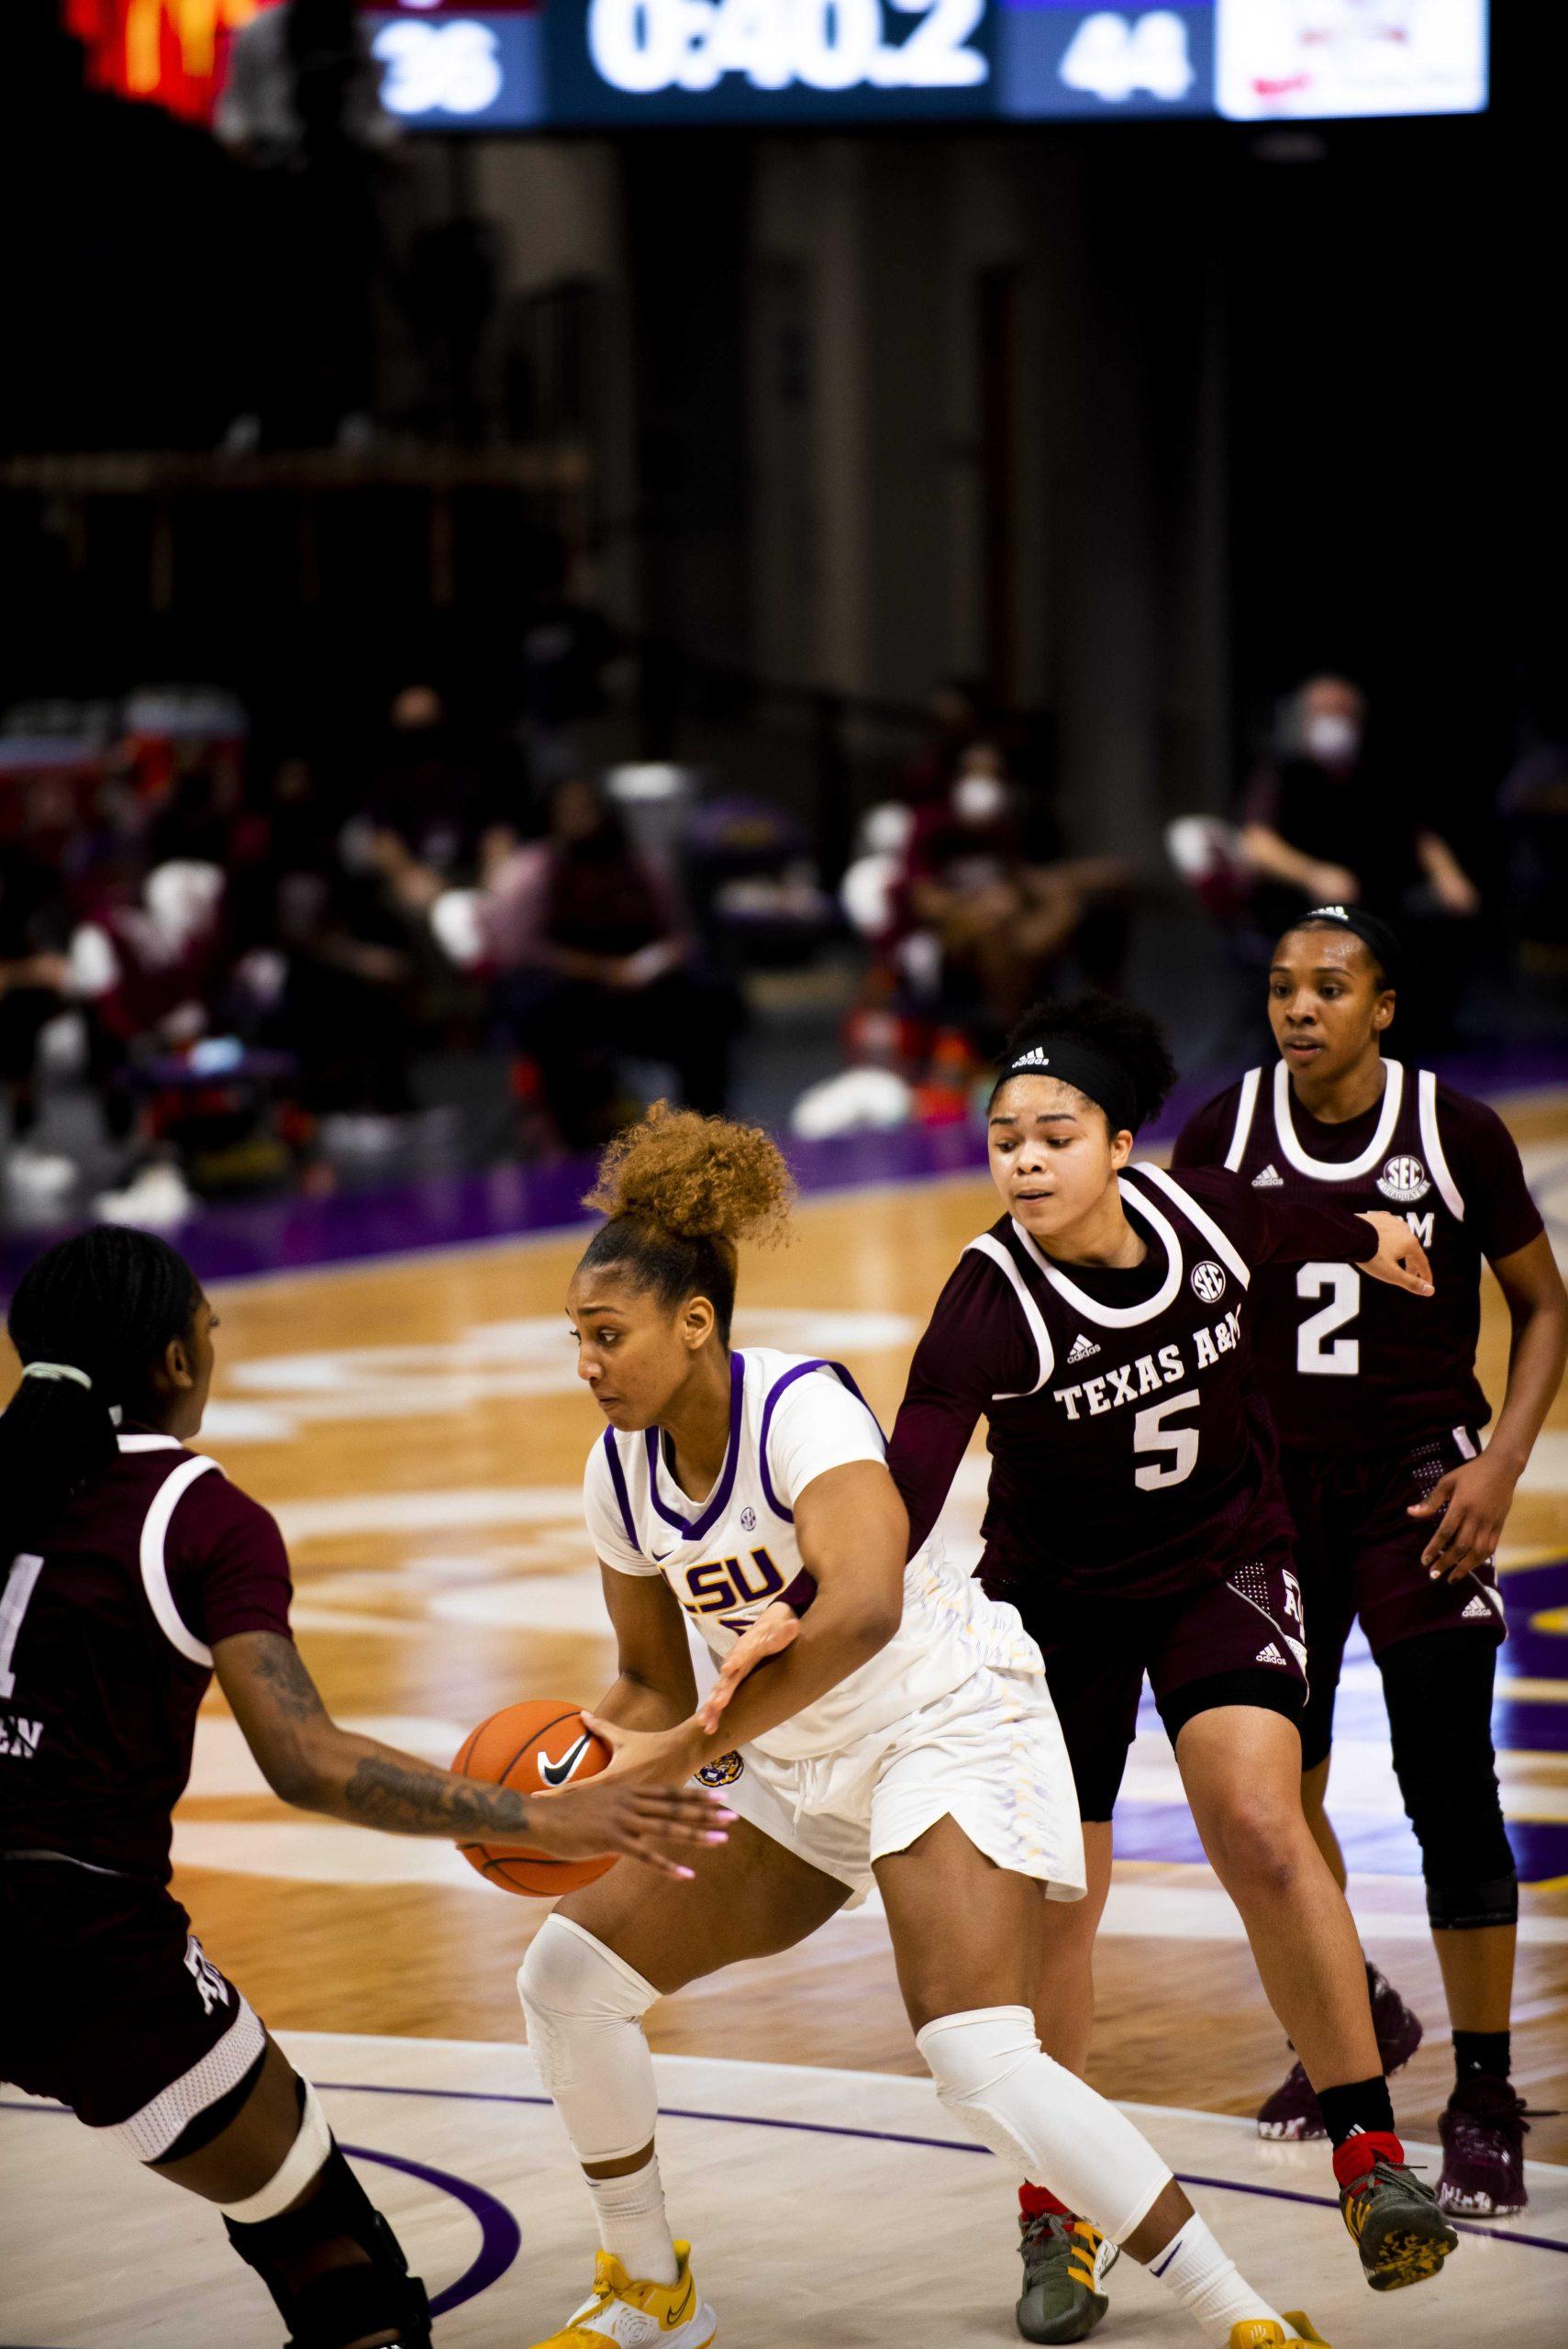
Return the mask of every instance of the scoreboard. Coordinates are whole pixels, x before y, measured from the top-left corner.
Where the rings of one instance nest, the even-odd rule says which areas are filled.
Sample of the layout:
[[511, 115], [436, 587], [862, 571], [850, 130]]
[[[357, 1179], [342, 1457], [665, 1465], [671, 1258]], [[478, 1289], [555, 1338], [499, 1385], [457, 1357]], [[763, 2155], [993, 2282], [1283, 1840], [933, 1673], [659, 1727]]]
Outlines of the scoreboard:
[[[1082, 0], [360, 0], [390, 110], [412, 126], [435, 129], [625, 128], [639, 124], [851, 125], [854, 123], [1218, 116], [1246, 120], [1477, 113], [1487, 105], [1487, 0], [1121, 0], [1110, 6]], [[223, 80], [229, 40], [272, 0], [66, 0], [66, 17], [104, 84], [205, 119]]]
[[1183, 0], [1181, 5], [1084, 6], [1084, 0], [525, 0], [468, 6], [460, 0], [399, 0], [370, 10], [386, 106], [410, 122], [442, 128], [623, 128], [641, 124], [810, 124], [1188, 116], [1256, 120], [1474, 113], [1487, 103], [1487, 0]]

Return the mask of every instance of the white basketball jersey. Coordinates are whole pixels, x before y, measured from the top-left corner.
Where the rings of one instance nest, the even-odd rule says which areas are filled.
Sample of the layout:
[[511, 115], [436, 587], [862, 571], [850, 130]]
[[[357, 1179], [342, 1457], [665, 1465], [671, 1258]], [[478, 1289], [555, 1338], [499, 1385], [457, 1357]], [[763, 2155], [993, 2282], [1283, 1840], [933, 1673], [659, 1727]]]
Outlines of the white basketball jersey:
[[[627, 1434], [609, 1428], [589, 1455], [584, 1508], [598, 1553], [606, 1565], [629, 1575], [662, 1575], [708, 1651], [721, 1660], [769, 1604], [781, 1598], [804, 1612], [816, 1588], [795, 1541], [794, 1502], [814, 1479], [836, 1465], [884, 1458], [885, 1443], [876, 1421], [842, 1365], [764, 1348], [732, 1353], [729, 1447], [718, 1480], [704, 1502], [693, 1501], [676, 1483], [658, 1430]], [[1034, 1677], [1043, 1669], [1038, 1646], [1025, 1634], [1015, 1609], [988, 1600], [976, 1583], [951, 1571], [936, 1537], [906, 1565], [902, 1627], [884, 1649], [812, 1705], [754, 1742], [765, 1753], [785, 1761], [834, 1753], [950, 1694], [983, 1666]]]

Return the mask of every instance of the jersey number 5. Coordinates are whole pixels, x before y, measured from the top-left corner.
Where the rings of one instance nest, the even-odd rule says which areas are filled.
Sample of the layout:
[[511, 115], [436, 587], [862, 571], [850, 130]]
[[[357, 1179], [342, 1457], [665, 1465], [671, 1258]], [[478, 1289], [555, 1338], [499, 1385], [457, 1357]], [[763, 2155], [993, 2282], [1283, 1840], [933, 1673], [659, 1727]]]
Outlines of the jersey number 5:
[[1135, 1470], [1135, 1483], [1140, 1490], [1151, 1491], [1178, 1484], [1190, 1476], [1197, 1462], [1200, 1434], [1196, 1428], [1168, 1428], [1164, 1423], [1170, 1415], [1199, 1405], [1199, 1391], [1191, 1388], [1139, 1412], [1134, 1422], [1134, 1453], [1163, 1453], [1171, 1454], [1167, 1463], [1150, 1462]]
[[9, 1699], [15, 1692], [16, 1677], [11, 1666], [17, 1637], [44, 1560], [39, 1555], [22, 1553], [14, 1558], [6, 1578], [4, 1593], [0, 1598], [0, 1699]]
[[1359, 1374], [1359, 1339], [1332, 1336], [1356, 1318], [1361, 1299], [1361, 1275], [1352, 1264], [1312, 1262], [1299, 1266], [1296, 1292], [1304, 1300], [1328, 1296], [1329, 1301], [1302, 1322], [1297, 1332], [1296, 1369], [1300, 1375], [1353, 1376]]

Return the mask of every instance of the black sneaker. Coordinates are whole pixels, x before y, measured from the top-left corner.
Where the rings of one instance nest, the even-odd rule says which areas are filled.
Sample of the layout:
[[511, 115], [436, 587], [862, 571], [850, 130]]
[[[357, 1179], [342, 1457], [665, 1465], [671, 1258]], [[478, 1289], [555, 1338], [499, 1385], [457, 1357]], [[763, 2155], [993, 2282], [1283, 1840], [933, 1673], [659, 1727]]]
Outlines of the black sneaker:
[[[1436, 2274], [1458, 2243], [1458, 2236], [1442, 2214], [1433, 2192], [1420, 2182], [1404, 2161], [1397, 2139], [1381, 2135], [1366, 2148], [1373, 2157], [1368, 2167], [1340, 2192], [1341, 2214], [1357, 2246], [1369, 2286], [1381, 2292], [1418, 2283]], [[1392, 2146], [1399, 2158], [1378, 2148]]]

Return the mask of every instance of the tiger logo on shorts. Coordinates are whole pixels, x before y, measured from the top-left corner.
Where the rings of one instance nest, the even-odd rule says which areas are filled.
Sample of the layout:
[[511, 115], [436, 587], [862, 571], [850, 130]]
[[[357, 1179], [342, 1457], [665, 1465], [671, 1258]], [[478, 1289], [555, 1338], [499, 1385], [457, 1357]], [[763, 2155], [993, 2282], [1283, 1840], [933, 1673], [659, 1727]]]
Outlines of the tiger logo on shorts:
[[718, 1787], [734, 1783], [743, 1773], [744, 1764], [739, 1752], [732, 1751], [716, 1758], [701, 1767], [695, 1775], [699, 1783], [709, 1787]]

